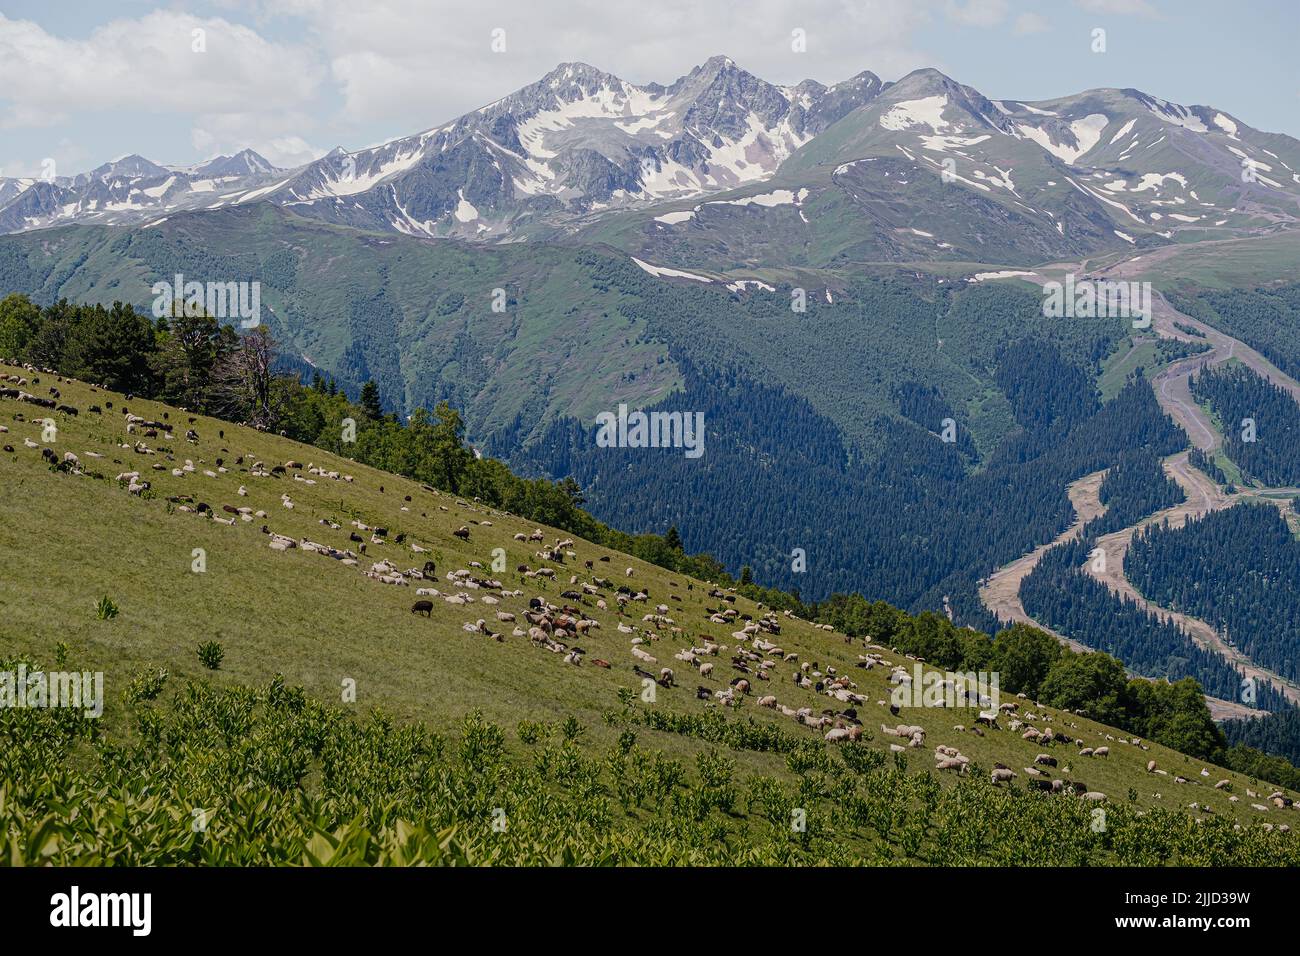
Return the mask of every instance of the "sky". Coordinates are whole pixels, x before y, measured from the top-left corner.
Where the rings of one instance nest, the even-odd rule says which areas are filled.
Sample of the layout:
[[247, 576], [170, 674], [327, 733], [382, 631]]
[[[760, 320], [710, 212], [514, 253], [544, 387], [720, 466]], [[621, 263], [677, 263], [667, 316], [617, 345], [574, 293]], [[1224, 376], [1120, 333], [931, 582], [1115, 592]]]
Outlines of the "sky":
[[[919, 67], [933, 67], [995, 99], [1042, 100], [1099, 87], [1133, 87], [1178, 103], [1211, 105], [1256, 128], [1300, 137], [1300, 10], [1293, 0], [713, 0], [216, 0], [180, 3], [132, 0], [0, 0], [0, 176], [37, 176], [53, 162], [57, 175], [73, 175], [133, 152], [164, 164], [183, 165], [251, 147], [279, 166], [296, 166], [339, 146], [356, 149], [431, 128], [534, 82], [560, 62], [584, 61], [633, 83], [670, 82], [713, 55], [724, 54], [769, 83], [792, 84], [809, 77], [829, 85], [867, 69], [890, 82]], [[1095, 30], [1105, 30], [1105, 51], [1096, 51]]]

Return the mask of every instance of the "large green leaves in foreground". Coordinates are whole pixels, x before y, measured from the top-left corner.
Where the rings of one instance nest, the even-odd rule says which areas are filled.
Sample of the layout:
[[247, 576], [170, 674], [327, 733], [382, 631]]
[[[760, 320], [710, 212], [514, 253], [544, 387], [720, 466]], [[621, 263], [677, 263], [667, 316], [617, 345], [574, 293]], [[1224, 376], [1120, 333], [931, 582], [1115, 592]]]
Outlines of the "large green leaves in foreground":
[[[840, 747], [711, 712], [673, 717], [626, 703], [605, 716], [618, 738], [608, 749], [591, 744], [576, 720], [556, 726], [521, 722], [518, 747], [510, 751], [504, 731], [470, 712], [453, 738], [394, 723], [375, 711], [363, 719], [321, 704], [278, 681], [257, 691], [189, 682], [163, 703], [164, 675], [140, 675], [127, 693], [132, 725], [122, 740], [110, 740], [96, 722], [68, 709], [0, 709], [0, 858], [12, 865], [800, 865], [805, 864], [1078, 865], [1083, 864], [1300, 865], [1300, 843], [1290, 834], [1162, 810], [1141, 814], [1119, 797], [1107, 805], [1100, 827], [1093, 806], [1077, 799], [991, 786], [983, 769], [954, 781], [906, 771], [906, 761], [865, 742]], [[692, 737], [701, 747], [694, 767], [637, 744], [637, 732]], [[758, 750], [786, 763], [780, 776], [738, 775], [731, 753]]]

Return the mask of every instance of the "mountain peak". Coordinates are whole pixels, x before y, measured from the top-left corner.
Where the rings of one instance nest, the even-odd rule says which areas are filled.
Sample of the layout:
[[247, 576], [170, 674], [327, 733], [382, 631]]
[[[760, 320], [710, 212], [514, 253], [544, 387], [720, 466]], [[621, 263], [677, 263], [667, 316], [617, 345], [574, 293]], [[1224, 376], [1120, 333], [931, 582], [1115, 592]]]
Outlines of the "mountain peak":
[[603, 86], [607, 87], [619, 85], [623, 82], [616, 76], [587, 63], [579, 61], [571, 61], [559, 64], [544, 76], [532, 87], [546, 87], [554, 90], [567, 86], [576, 86], [585, 90]]
[[738, 68], [736, 63], [731, 57], [720, 54], [709, 57], [702, 66], [702, 68], [716, 70]]
[[129, 179], [167, 175], [169, 170], [137, 154], [129, 154], [111, 162], [106, 163], [87, 173], [81, 174], [78, 179], [84, 181], [106, 180], [110, 178], [125, 178]]
[[220, 155], [196, 166], [193, 171], [197, 174], [217, 177], [258, 175], [268, 173], [279, 172], [278, 168], [252, 149], [246, 148], [233, 155]]
[[719, 54], [710, 57], [703, 63], [693, 68], [687, 76], [691, 78], [714, 78], [726, 76], [738, 76], [751, 77], [752, 75], [737, 64], [731, 57]]

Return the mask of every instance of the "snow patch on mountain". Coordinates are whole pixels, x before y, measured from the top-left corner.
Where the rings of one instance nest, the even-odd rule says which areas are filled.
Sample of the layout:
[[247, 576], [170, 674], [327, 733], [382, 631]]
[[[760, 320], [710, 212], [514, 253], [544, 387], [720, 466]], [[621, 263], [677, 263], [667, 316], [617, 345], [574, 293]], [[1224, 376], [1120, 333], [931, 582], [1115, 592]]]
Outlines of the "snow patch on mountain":
[[1133, 188], [1131, 192], [1143, 192], [1149, 190], [1159, 191], [1162, 187], [1165, 180], [1171, 180], [1176, 182], [1182, 187], [1186, 189], [1188, 182], [1185, 176], [1176, 172], [1163, 173], [1165, 174], [1155, 173], [1144, 174]]
[[454, 211], [454, 216], [456, 220], [462, 223], [467, 223], [480, 219], [478, 209], [465, 198], [462, 190], [457, 190], [457, 196], [459, 201]]
[[898, 103], [885, 112], [878, 121], [881, 127], [893, 131], [900, 131], [916, 126], [928, 126], [936, 134], [950, 127], [943, 119], [943, 112], [948, 103], [948, 97], [944, 95], [937, 95]]
[[1148, 107], [1149, 111], [1166, 122], [1186, 128], [1194, 132], [1201, 133], [1208, 133], [1208, 128], [1196, 114], [1187, 108], [1152, 96], [1152, 102]]
[[[796, 204], [796, 195], [792, 190], [779, 189], [768, 193], [745, 197], [734, 200], [714, 200], [705, 205], [729, 205], [742, 206], [757, 205], [767, 207], [774, 207], [780, 205]], [[804, 189], [800, 191], [799, 198], [806, 196], [808, 191]]]
[[960, 152], [960, 148], [973, 146], [991, 139], [990, 135], [986, 134], [970, 137], [937, 134], [929, 136], [924, 135], [920, 137], [924, 149], [939, 152]]
[[1035, 273], [1027, 271], [1011, 270], [1000, 270], [1002, 271], [978, 273], [968, 278], [968, 282], [979, 282], [1009, 278], [1022, 277], [1034, 277]]
[[1223, 130], [1231, 138], [1235, 140], [1239, 139], [1238, 132], [1238, 128], [1235, 122], [1222, 113], [1216, 113], [1213, 119], [1216, 126]]
[[684, 278], [707, 283], [714, 281], [707, 277], [685, 271], [652, 265], [636, 257], [631, 257], [633, 262], [646, 272], [655, 277], [673, 277]]
[[1109, 118], [1103, 114], [1094, 113], [1071, 123], [1068, 128], [1076, 144], [1056, 143], [1046, 129], [1018, 123], [1017, 128], [1022, 134], [1065, 162], [1071, 164], [1091, 150], [1098, 142], [1104, 129], [1109, 123]]
[[1113, 145], [1119, 140], [1129, 133], [1133, 128], [1136, 122], [1136, 117], [1125, 123], [1111, 139], [1108, 145]]

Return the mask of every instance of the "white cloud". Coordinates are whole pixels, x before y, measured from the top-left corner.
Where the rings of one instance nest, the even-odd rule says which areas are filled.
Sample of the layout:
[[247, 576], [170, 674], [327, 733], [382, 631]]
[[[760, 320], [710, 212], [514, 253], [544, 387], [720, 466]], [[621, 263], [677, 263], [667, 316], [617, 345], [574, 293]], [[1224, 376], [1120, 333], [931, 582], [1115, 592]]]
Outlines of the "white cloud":
[[945, 11], [949, 19], [967, 26], [984, 27], [996, 26], [1007, 17], [1009, 6], [1007, 0], [967, 0], [963, 5], [954, 0], [948, 0]]
[[[161, 9], [136, 19], [116, 19], [97, 28], [85, 39], [65, 39], [50, 34], [35, 22], [9, 19], [0, 14], [0, 125], [12, 128], [55, 124], [78, 112], [121, 111], [233, 114], [255, 110], [263, 114], [292, 108], [315, 95], [324, 72], [309, 52], [299, 47], [269, 42], [250, 28], [221, 19], [204, 19]], [[205, 30], [206, 53], [194, 52], [194, 30]]]
[[38, 159], [24, 158], [12, 158], [0, 164], [0, 177], [13, 178], [36, 178], [44, 175], [45, 171], [42, 164], [50, 159], [54, 160], [54, 172], [56, 176], [79, 171], [89, 167], [95, 161], [102, 162], [105, 157], [92, 157], [82, 145], [63, 138], [48, 151], [48, 155]]
[[[414, 129], [435, 126], [538, 79], [560, 62], [583, 60], [634, 83], [671, 82], [712, 55], [727, 54], [744, 68], [772, 82], [793, 83], [808, 77], [834, 83], [868, 68], [890, 80], [936, 59], [914, 45], [915, 32], [939, 6], [938, 0], [699, 0], [658, 0], [654, 4], [572, 0], [561, 13], [551, 4], [522, 4], [512, 0], [478, 0], [473, 4], [400, 0], [357, 3], [352, 0], [277, 3], [265, 0], [262, 7], [302, 16], [309, 36], [326, 54], [349, 120], [403, 120]], [[791, 31], [807, 30], [807, 54], [791, 51]], [[506, 53], [491, 52], [492, 30], [505, 30]], [[410, 125], [414, 112], [422, 118]]]
[[198, 117], [191, 131], [191, 142], [198, 155], [206, 159], [221, 154], [231, 154], [245, 148], [251, 148], [275, 165], [286, 168], [296, 167], [324, 155], [329, 150], [313, 144], [290, 131], [311, 125], [308, 116], [290, 116], [283, 125], [278, 117], [269, 117], [252, 114], [221, 114]]
[[1049, 21], [1040, 14], [1033, 12], [1026, 12], [1017, 17], [1013, 26], [1013, 32], [1017, 35], [1027, 35], [1045, 32], [1050, 29]]
[[1153, 18], [1159, 15], [1149, 0], [1075, 0], [1077, 6], [1090, 13], [1139, 16]]
[[[157, 10], [135, 19], [117, 18], [96, 28], [82, 39], [54, 36], [37, 23], [0, 17], [0, 127], [18, 132], [63, 127], [95, 141], [102, 137], [105, 116], [126, 127], [189, 124], [191, 144], [201, 157], [252, 147], [278, 165], [296, 165], [321, 152], [301, 138], [318, 124], [328, 73], [320, 53], [304, 42], [274, 42], [250, 27], [220, 18], [203, 18], [168, 10]], [[87, 157], [84, 147], [59, 168], [73, 172], [102, 161], [105, 157]], [[169, 163], [179, 159], [174, 150], [154, 158]], [[196, 31], [202, 31], [202, 52], [196, 50]], [[37, 139], [35, 150], [46, 150]]]

